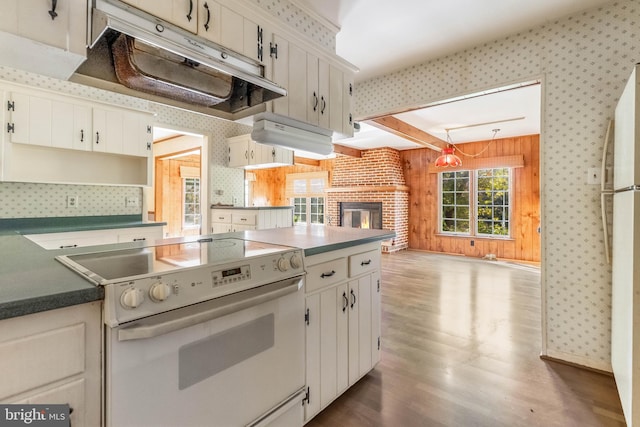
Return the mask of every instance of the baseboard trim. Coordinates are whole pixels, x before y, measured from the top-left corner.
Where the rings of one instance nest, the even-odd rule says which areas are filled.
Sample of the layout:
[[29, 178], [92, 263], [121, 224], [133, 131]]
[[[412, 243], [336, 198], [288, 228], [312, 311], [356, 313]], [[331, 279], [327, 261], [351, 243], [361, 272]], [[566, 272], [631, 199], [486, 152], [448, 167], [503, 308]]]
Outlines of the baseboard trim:
[[612, 372], [596, 368], [569, 361], [553, 357], [546, 355], [540, 355], [540, 359], [544, 361], [549, 361], [558, 363], [570, 366], [589, 371], [611, 377], [614, 377]]

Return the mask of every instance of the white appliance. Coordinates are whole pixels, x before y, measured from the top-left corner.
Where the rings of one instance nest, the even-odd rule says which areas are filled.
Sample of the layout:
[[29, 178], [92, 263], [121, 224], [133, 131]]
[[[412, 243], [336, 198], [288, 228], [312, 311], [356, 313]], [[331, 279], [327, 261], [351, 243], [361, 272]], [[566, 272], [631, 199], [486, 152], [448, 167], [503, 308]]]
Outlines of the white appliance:
[[105, 288], [104, 316], [105, 326], [105, 425], [115, 427], [140, 426], [245, 426], [302, 427], [305, 377], [304, 368], [304, 273], [301, 249], [230, 238], [204, 239], [130, 249], [61, 256], [57, 259], [93, 282]]
[[640, 73], [636, 65], [618, 103], [615, 112], [613, 202], [612, 275], [612, 317], [611, 362], [627, 426], [640, 426], [640, 301], [640, 217]]

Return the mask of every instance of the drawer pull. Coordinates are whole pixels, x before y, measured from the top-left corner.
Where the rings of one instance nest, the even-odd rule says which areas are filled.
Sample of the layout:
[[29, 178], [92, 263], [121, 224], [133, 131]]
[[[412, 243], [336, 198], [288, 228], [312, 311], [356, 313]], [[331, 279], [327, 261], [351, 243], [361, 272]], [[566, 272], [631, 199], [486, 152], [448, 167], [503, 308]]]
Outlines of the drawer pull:
[[221, 217], [221, 216], [217, 218], [220, 220], [224, 220], [225, 218], [226, 217]]
[[71, 245], [62, 245], [58, 248], [62, 249], [69, 248], [74, 248], [79, 246], [77, 244], [73, 244]]
[[144, 241], [147, 239], [144, 237], [140, 237], [142, 238], [133, 238], [133, 240], [134, 242], [139, 241]]
[[322, 273], [320, 277], [323, 278], [330, 277], [336, 274], [337, 273], [333, 270], [329, 273]]
[[241, 221], [247, 221], [247, 218], [240, 218]]
[[362, 261], [361, 263], [361, 267], [362, 266], [370, 265], [371, 264], [371, 260], [370, 259], [366, 261]]

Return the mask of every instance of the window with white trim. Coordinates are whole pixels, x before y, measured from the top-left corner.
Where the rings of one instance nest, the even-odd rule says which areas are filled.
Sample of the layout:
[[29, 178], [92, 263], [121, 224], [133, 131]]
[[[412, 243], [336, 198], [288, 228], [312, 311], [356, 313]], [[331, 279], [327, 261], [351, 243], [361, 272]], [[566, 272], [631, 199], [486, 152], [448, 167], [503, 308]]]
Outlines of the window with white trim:
[[293, 212], [294, 224], [325, 224], [325, 196], [324, 192], [328, 181], [328, 172], [316, 172], [314, 173], [302, 173], [288, 174], [286, 178], [286, 193], [292, 206], [294, 207]]
[[193, 228], [200, 227], [200, 178], [192, 178], [183, 178], [183, 228]]
[[441, 172], [439, 176], [440, 198], [440, 232], [444, 234], [503, 238], [510, 236], [511, 198], [511, 168], [501, 168], [479, 169], [474, 171], [464, 170]]

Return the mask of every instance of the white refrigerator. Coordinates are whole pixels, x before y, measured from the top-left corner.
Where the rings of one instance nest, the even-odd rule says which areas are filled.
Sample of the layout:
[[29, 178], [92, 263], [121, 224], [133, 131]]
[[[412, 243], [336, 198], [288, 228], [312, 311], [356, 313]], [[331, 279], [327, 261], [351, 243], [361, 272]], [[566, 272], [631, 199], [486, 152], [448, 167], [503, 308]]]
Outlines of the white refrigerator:
[[640, 65], [636, 65], [615, 110], [614, 141], [613, 212], [612, 252], [612, 315], [611, 362], [626, 421], [628, 427], [640, 427], [640, 300], [640, 230]]

